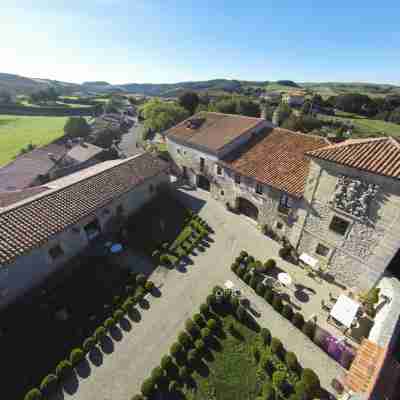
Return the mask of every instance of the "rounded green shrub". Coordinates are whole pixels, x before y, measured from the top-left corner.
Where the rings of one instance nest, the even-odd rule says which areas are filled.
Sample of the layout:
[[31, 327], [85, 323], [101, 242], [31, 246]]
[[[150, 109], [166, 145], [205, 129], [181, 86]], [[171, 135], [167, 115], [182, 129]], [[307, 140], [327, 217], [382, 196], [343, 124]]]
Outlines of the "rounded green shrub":
[[259, 280], [255, 273], [254, 273], [251, 278], [250, 281], [250, 286], [255, 290], [256, 290]]
[[185, 328], [188, 333], [192, 336], [194, 336], [198, 333], [199, 329], [197, 325], [195, 324], [193, 320], [189, 319], [188, 319], [185, 324]]
[[304, 383], [302, 380], [298, 380], [300, 381], [297, 381], [294, 388], [295, 392], [295, 393], [298, 397], [298, 398], [302, 400], [306, 398], [307, 396], [306, 388]]
[[153, 394], [155, 387], [155, 383], [152, 378], [147, 378], [149, 379], [144, 380], [141, 386], [141, 389], [142, 393], [145, 397], [149, 397]]
[[240, 265], [237, 270], [237, 273], [238, 277], [244, 280], [244, 275], [246, 274], [247, 270], [246, 266], [242, 265]]
[[315, 329], [315, 325], [313, 321], [307, 321], [303, 326], [303, 330], [302, 328], [303, 333], [311, 339], [315, 338], [314, 337]]
[[198, 354], [198, 350], [196, 349], [192, 349], [188, 352], [187, 359], [190, 365], [196, 362]]
[[261, 296], [263, 297], [265, 293], [266, 288], [264, 284], [261, 282], [260, 281], [257, 285], [256, 289], [256, 293]]
[[280, 313], [281, 313], [283, 308], [283, 304], [280, 296], [278, 295], [274, 295], [272, 305], [275, 310]]
[[209, 313], [209, 308], [207, 304], [204, 303], [200, 305], [200, 310], [201, 314], [205, 315]]
[[235, 273], [236, 275], [239, 267], [239, 263], [238, 262], [234, 262], [231, 266], [231, 271]]
[[145, 287], [146, 291], [151, 292], [154, 290], [155, 286], [154, 282], [150, 281], [148, 281], [145, 283]]
[[277, 391], [281, 391], [283, 388], [286, 378], [286, 373], [283, 371], [277, 371], [273, 373], [272, 379], [273, 385]]
[[273, 387], [271, 382], [269, 381], [264, 385], [263, 390], [263, 397], [261, 397], [265, 400], [275, 400], [275, 392], [274, 387]]
[[206, 327], [201, 329], [201, 336], [204, 340], [208, 339], [211, 335], [211, 332], [209, 328]]
[[183, 366], [179, 368], [179, 376], [181, 380], [186, 380], [188, 379], [190, 375], [189, 370], [186, 366]]
[[164, 355], [161, 360], [161, 367], [166, 370], [170, 368], [173, 364], [173, 361], [171, 357], [167, 355]]
[[304, 325], [304, 318], [302, 314], [300, 313], [295, 313], [292, 318], [292, 322], [298, 329], [302, 329]]
[[176, 342], [171, 347], [170, 352], [172, 356], [176, 358], [182, 351], [183, 350], [183, 346], [180, 343]]
[[166, 254], [164, 254], [160, 256], [160, 262], [162, 265], [167, 266], [171, 265], [171, 261], [168, 255]]
[[133, 299], [132, 298], [128, 298], [123, 304], [122, 307], [123, 311], [127, 313], [131, 311], [134, 305]]
[[63, 379], [66, 378], [72, 371], [72, 367], [73, 369], [71, 362], [68, 360], [63, 360], [59, 362], [56, 367], [56, 374], [59, 379]]
[[250, 284], [250, 281], [252, 277], [252, 274], [250, 272], [246, 272], [248, 273], [245, 273], [243, 279], [246, 284]]
[[271, 288], [267, 287], [266, 287], [264, 295], [264, 299], [270, 304], [272, 304], [273, 299], [274, 295], [274, 294]]
[[312, 369], [306, 368], [302, 371], [302, 374], [301, 379], [304, 384], [305, 390], [307, 394], [308, 397], [313, 398], [318, 396], [320, 391], [320, 381], [317, 375]]
[[278, 355], [282, 353], [283, 348], [282, 344], [280, 340], [274, 337], [274, 338], [271, 339], [271, 351], [276, 354]]
[[100, 342], [106, 335], [106, 331], [104, 327], [100, 326], [95, 330], [94, 335], [97, 341]]
[[120, 321], [124, 316], [124, 312], [122, 308], [121, 310], [120, 308], [116, 310], [113, 314], [113, 316], [116, 322]]
[[147, 279], [145, 275], [141, 273], [140, 273], [136, 275], [136, 279], [135, 280], [137, 285], [142, 286], [146, 285], [145, 284]]
[[250, 255], [250, 256], [247, 257], [247, 263], [250, 264], [255, 262], [255, 261], [254, 257]]
[[41, 400], [42, 398], [42, 394], [40, 390], [36, 388], [34, 388], [27, 392], [24, 398], [24, 400]]
[[204, 326], [205, 323], [203, 318], [202, 315], [197, 313], [198, 314], [195, 314], [193, 318], [195, 323], [200, 327]]
[[96, 342], [95, 338], [91, 337], [88, 337], [83, 343], [83, 350], [87, 353], [88, 353], [95, 347], [96, 343]]
[[152, 371], [151, 376], [152, 379], [155, 384], [159, 383], [163, 376], [164, 376], [163, 369], [159, 367], [155, 367]]
[[189, 347], [191, 343], [191, 339], [188, 333], [184, 332], [181, 332], [178, 336], [178, 340], [181, 345], [185, 347]]
[[214, 294], [210, 294], [209, 296], [208, 294], [206, 301], [208, 306], [210, 307], [215, 304], [215, 296]]
[[247, 314], [247, 312], [245, 308], [241, 305], [240, 304], [236, 311], [236, 315], [239, 320], [239, 321], [244, 322], [246, 318]]
[[197, 339], [195, 342], [195, 347], [197, 351], [202, 352], [205, 348], [205, 344], [203, 340], [201, 339]]
[[110, 317], [106, 319], [104, 323], [104, 327], [108, 330], [110, 330], [115, 326], [115, 322], [114, 318]]
[[246, 259], [248, 257], [248, 253], [246, 251], [242, 250], [240, 253], [240, 256], [242, 260]]
[[43, 394], [47, 396], [54, 392], [57, 388], [58, 383], [58, 379], [56, 375], [54, 374], [48, 374], [42, 381], [40, 385], [40, 390]]
[[218, 325], [217, 321], [215, 319], [211, 319], [207, 321], [207, 326], [211, 331], [215, 331], [217, 329]]
[[291, 320], [293, 315], [293, 311], [292, 307], [288, 304], [285, 304], [283, 307], [282, 311], [282, 315], [289, 320]]
[[171, 393], [175, 393], [179, 390], [180, 386], [178, 382], [174, 380], [172, 381], [170, 381], [168, 388], [169, 392]]
[[268, 270], [273, 268], [276, 267], [276, 261], [273, 259], [268, 259], [264, 264], [265, 268]]
[[76, 348], [71, 351], [69, 359], [72, 365], [75, 366], [81, 362], [85, 357], [85, 353], [80, 348]]
[[285, 355], [285, 362], [289, 369], [293, 371], [297, 371], [298, 369], [298, 363], [296, 355], [292, 352], [287, 352]]
[[268, 328], [262, 328], [260, 332], [264, 345], [269, 345], [271, 342], [271, 334]]

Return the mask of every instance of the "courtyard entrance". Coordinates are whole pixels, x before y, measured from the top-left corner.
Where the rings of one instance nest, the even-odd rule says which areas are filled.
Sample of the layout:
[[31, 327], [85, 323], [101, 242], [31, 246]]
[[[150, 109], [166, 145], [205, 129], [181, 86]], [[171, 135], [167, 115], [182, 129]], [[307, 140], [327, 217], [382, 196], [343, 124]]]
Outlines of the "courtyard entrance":
[[208, 191], [210, 191], [210, 181], [203, 175], [198, 175], [197, 178], [197, 186], [202, 189]]
[[252, 219], [256, 221], [258, 220], [258, 211], [257, 207], [248, 200], [244, 198], [239, 197], [237, 200], [238, 204], [238, 208], [240, 212], [241, 213]]

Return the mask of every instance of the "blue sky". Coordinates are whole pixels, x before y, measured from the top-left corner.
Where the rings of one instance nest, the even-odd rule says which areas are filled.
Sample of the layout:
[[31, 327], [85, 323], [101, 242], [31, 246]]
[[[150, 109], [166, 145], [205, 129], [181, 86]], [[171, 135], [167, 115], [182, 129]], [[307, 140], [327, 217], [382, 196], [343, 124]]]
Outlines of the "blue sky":
[[17, 0], [14, 5], [2, 5], [0, 16], [1, 59], [0, 72], [16, 73], [21, 75], [79, 82], [90, 80], [105, 80], [113, 84], [133, 82], [170, 82], [224, 78], [255, 80], [291, 79], [297, 81], [358, 81], [400, 84], [400, 0], [337, 0], [333, 1], [319, 0], [287, 0], [215, 1], [132, 0], [128, 1], [108, 0], [52, 0]]

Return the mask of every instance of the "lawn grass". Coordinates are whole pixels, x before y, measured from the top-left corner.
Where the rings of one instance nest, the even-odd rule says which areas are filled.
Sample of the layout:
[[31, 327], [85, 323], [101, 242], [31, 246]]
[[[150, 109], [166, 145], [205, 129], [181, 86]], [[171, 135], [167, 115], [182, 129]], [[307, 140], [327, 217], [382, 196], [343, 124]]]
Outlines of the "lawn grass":
[[[255, 399], [260, 389], [265, 382], [266, 374], [260, 370], [258, 366], [255, 362], [252, 353], [252, 346], [258, 339], [258, 334], [244, 325], [238, 323], [230, 314], [223, 319], [223, 327], [226, 337], [220, 341], [221, 347], [221, 351], [213, 353], [214, 361], [208, 363], [209, 373], [206, 374], [195, 371], [193, 377], [198, 388], [192, 393], [189, 389], [186, 393], [188, 399], [199, 400], [206, 400], [210, 399], [221, 400], [232, 400]], [[230, 323], [235, 323], [239, 334], [236, 337], [228, 333], [228, 327]]]
[[383, 133], [386, 135], [400, 136], [400, 125], [388, 122], [381, 120], [376, 120], [368, 118], [367, 117], [355, 114], [343, 112], [336, 112], [336, 116], [328, 116], [318, 115], [322, 119], [332, 119], [339, 120], [345, 122], [351, 122], [354, 126], [352, 138], [363, 137], [379, 136]]
[[45, 145], [60, 137], [64, 134], [63, 130], [67, 117], [54, 117], [32, 116], [0, 115], [0, 166], [10, 162], [20, 151], [24, 147], [31, 143], [40, 146]]

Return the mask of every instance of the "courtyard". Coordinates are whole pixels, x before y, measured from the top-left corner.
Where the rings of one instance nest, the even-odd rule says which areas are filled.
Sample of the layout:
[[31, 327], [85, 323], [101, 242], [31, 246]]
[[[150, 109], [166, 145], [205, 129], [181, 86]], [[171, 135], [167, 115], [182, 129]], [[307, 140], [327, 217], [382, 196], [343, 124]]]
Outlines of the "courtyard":
[[[267, 238], [249, 221], [239, 215], [227, 213], [223, 205], [211, 199], [208, 193], [200, 191], [178, 190], [178, 196], [181, 201], [196, 212], [210, 224], [214, 232], [205, 251], [195, 251], [195, 257], [182, 263], [176, 268], [159, 267], [152, 273], [151, 279], [162, 292], [160, 299], [148, 298], [150, 310], [143, 314], [140, 324], [133, 324], [132, 329], [124, 335], [113, 352], [104, 355], [102, 366], [90, 365], [90, 374], [84, 378], [80, 378], [75, 390], [64, 391], [61, 398], [79, 400], [98, 400], [98, 393], [102, 393], [102, 399], [125, 400], [139, 391], [142, 382], [159, 363], [162, 356], [167, 353], [177, 334], [184, 326], [185, 320], [192, 316], [214, 285], [222, 285], [228, 279], [243, 285], [230, 270], [230, 265], [243, 249], [261, 260], [276, 259], [279, 268], [289, 272], [306, 286], [317, 287], [316, 294], [300, 304], [302, 312], [306, 318], [317, 311], [321, 311], [320, 300], [328, 296], [329, 292], [338, 293], [340, 288], [327, 282], [317, 283], [307, 277], [304, 271], [278, 258], [279, 244]], [[261, 327], [266, 320], [274, 336], [280, 337], [288, 350], [295, 352], [304, 367], [311, 367], [318, 373], [323, 387], [330, 391], [331, 379], [344, 373], [343, 368], [268, 305], [249, 288], [243, 287], [243, 291], [261, 314], [257, 320]]]

